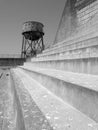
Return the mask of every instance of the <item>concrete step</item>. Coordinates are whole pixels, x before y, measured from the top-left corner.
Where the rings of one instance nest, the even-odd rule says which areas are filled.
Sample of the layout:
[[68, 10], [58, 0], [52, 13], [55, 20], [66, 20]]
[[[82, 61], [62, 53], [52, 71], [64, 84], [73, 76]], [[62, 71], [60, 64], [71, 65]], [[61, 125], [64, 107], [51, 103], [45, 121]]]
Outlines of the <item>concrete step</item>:
[[[63, 41], [51, 46], [51, 47], [43, 51], [43, 54], [39, 54], [38, 57], [39, 57], [53, 53], [56, 53], [56, 49], [58, 52], [58, 50], [62, 52], [62, 51], [71, 50], [75, 48], [76, 49], [78, 49], [80, 47], [86, 47], [86, 42], [89, 47], [89, 43], [91, 47], [91, 43], [93, 47], [94, 44], [98, 45], [97, 42], [97, 40], [96, 40], [98, 36], [98, 29], [97, 32], [94, 28], [94, 33], [91, 29], [91, 33], [84, 34], [86, 33], [83, 31], [83, 34], [78, 33], [80, 34], [73, 37], [71, 37]], [[65, 48], [63, 50], [60, 48]], [[93, 45], [92, 43], [93, 41]]]
[[16, 81], [15, 79], [16, 83], [18, 78], [21, 82], [18, 82], [18, 86], [21, 88], [25, 88], [28, 92], [32, 98], [36, 103], [37, 105], [43, 113], [49, 122], [50, 124], [53, 128], [53, 130], [63, 130], [67, 129], [74, 130], [97, 130], [98, 128], [98, 124], [93, 120], [88, 117], [73, 107], [66, 102], [65, 102], [56, 96], [47, 89], [45, 87], [35, 80], [25, 72], [21, 69], [17, 68], [12, 70], [13, 72], [13, 77], [15, 77]]
[[98, 76], [86, 74], [81, 74], [77, 73], [67, 72], [62, 71], [53, 69], [47, 69], [43, 68], [32, 67], [32, 63], [30, 67], [30, 65], [25, 66], [27, 65], [20, 67], [34, 79], [38, 81], [40, 83], [50, 91], [59, 97], [64, 101], [66, 102], [80, 111], [84, 113], [91, 118], [98, 122], [98, 101], [97, 103], [98, 97]]
[[79, 39], [78, 41], [75, 39], [74, 38], [71, 42], [70, 40], [66, 45], [66, 42], [63, 43], [55, 47], [51, 47], [51, 48], [45, 51], [41, 54], [38, 55], [37, 58], [40, 57], [44, 57], [48, 55], [59, 54], [57, 53], [62, 53], [74, 50], [86, 48], [93, 47], [98, 45], [97, 40], [98, 42], [98, 36], [96, 36], [92, 38], [93, 37], [91, 37], [87, 39], [82, 40], [84, 39]]
[[[97, 39], [95, 45], [94, 44], [94, 43], [91, 39], [90, 43], [93, 45], [90, 45], [86, 42], [88, 41], [85, 42], [89, 45], [86, 46], [78, 45], [78, 44], [76, 45], [68, 46], [68, 49], [67, 47], [63, 47], [56, 49], [58, 50], [53, 50], [53, 53], [51, 50], [49, 53], [43, 54], [39, 56], [35, 57], [37, 58], [32, 58], [31, 61], [34, 62], [50, 61], [55, 61], [60, 60], [58, 61], [64, 60], [68, 60], [83, 59], [94, 58], [98, 58], [98, 46]], [[82, 43], [84, 44], [83, 41]]]
[[[29, 61], [25, 63], [24, 64], [24, 65], [29, 64], [30, 64], [35, 67], [35, 66], [38, 67], [44, 68], [57, 69], [63, 71], [69, 71], [77, 73], [82, 73], [89, 74], [98, 75], [98, 57], [89, 57], [87, 56], [91, 54], [87, 53], [89, 54], [83, 54], [83, 56], [81, 52], [79, 55], [79, 52], [77, 56], [77, 54], [70, 54], [70, 56], [66, 54], [66, 57], [62, 56], [62, 57], [61, 59], [58, 55], [55, 57], [49, 58], [39, 59], [41, 60], [37, 59], [34, 62], [34, 59], [30, 59], [33, 61]], [[71, 56], [71, 60], [70, 58]], [[98, 54], [98, 51], [97, 52]], [[83, 58], [84, 57], [86, 58]]]
[[87, 39], [83, 40], [83, 39], [76, 41], [73, 39], [70, 44], [66, 45], [67, 44], [61, 44], [56, 47], [49, 49], [49, 51], [45, 52], [42, 53], [44, 54], [41, 54], [34, 58], [31, 58], [30, 60], [33, 64], [34, 65], [38, 67], [56, 68], [56, 69], [75, 72], [80, 73], [86, 73], [98, 75], [98, 36], [96, 37], [91, 37]]

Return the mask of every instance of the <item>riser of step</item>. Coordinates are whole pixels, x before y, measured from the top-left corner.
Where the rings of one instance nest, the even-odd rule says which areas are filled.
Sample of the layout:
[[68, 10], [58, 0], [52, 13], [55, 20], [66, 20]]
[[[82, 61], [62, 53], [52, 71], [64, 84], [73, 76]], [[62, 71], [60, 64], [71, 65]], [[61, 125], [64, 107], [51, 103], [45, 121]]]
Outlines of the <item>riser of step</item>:
[[[43, 60], [38, 60], [34, 61], [32, 58], [32, 62], [27, 62], [33, 65], [32, 66], [40, 67], [45, 68], [49, 68], [53, 69], [52, 68], [61, 70], [66, 71], [70, 71], [80, 73], [85, 73], [89, 74], [98, 75], [98, 59], [96, 56], [95, 58], [93, 57], [91, 58], [82, 58], [78, 59], [80, 58], [74, 59], [67, 59], [61, 58], [63, 59], [57, 58], [58, 59], [54, 58], [53, 58], [54, 60], [45, 59]], [[26, 64], [28, 63], [24, 63], [24, 65]]]
[[[76, 37], [70, 38], [67, 40], [60, 42], [62, 43], [58, 43], [56, 44], [51, 46], [50, 48], [43, 51], [43, 54], [40, 55], [43, 55], [48, 54], [48, 53], [56, 50], [60, 50], [58, 49], [62, 47], [63, 49], [63, 47], [68, 48], [69, 46], [69, 49], [75, 46], [77, 49], [77, 45], [78, 46], [82, 47], [80, 46], [84, 47], [83, 46], [85, 47], [87, 42], [88, 47], [90, 43], [91, 45], [92, 43], [92, 45], [96, 43], [97, 43], [98, 39], [97, 41], [98, 37], [98, 33], [96, 32], [91, 32], [91, 36], [89, 33], [89, 35], [85, 35], [81, 36], [80, 34], [80, 37]], [[83, 34], [85, 34], [84, 32]]]
[[98, 87], [98, 76], [82, 74], [67, 72], [57, 71], [59, 70], [44, 69], [33, 67], [29, 65], [26, 65], [22, 67], [25, 71], [27, 73], [34, 79], [38, 82], [40, 83], [49, 90], [55, 94], [66, 102], [68, 103], [80, 111], [84, 113], [91, 118], [98, 122]]
[[74, 59], [82, 59], [86, 58], [84, 59], [94, 57], [98, 57], [98, 45], [96, 45], [92, 47], [87, 47], [75, 49], [67, 51], [61, 52], [59, 54], [59, 50], [57, 53], [53, 54], [52, 53], [48, 55], [42, 56], [43, 57], [32, 58], [31, 61], [48, 61], [46, 60], [50, 61], [59, 60]]
[[59, 47], [59, 48], [55, 50], [54, 48], [54, 50], [49, 52], [45, 54], [44, 53], [37, 56], [37, 58], [46, 57], [48, 57], [52, 55], [56, 55], [65, 54], [71, 51], [74, 51], [86, 49], [89, 48], [87, 49], [92, 48], [94, 48], [98, 46], [98, 39], [94, 40], [96, 39], [92, 39], [92, 40], [84, 42], [79, 43], [81, 44], [77, 43], [70, 45], [62, 47]]

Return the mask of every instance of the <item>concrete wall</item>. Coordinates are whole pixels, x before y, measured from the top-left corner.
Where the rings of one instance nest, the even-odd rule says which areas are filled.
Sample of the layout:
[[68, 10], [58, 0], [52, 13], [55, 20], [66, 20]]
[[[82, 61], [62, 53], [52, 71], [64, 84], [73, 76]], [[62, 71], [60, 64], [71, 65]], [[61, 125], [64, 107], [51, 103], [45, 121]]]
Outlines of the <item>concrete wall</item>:
[[0, 66], [12, 66], [23, 65], [23, 64], [25, 60], [26, 59], [18, 58], [0, 58]]
[[59, 26], [57, 32], [55, 40], [55, 42], [58, 42], [63, 40], [69, 36], [71, 35], [74, 30], [76, 25], [75, 26], [76, 21], [75, 23], [76, 15], [76, 13], [74, 9], [74, 4], [76, 1], [77, 0], [70, 1], [72, 0], [66, 0], [65, 5], [65, 6], [62, 16]]
[[80, 36], [84, 31], [88, 31], [89, 34], [89, 29], [92, 28], [92, 25], [95, 29], [94, 25], [97, 21], [98, 24], [98, 0], [82, 0], [79, 2], [78, 2], [75, 0], [71, 1], [73, 0], [67, 0], [65, 4], [65, 6], [61, 19], [57, 32], [55, 39], [55, 42], [53, 43], [57, 43], [63, 41], [65, 39], [66, 39], [71, 36], [78, 35], [76, 34], [80, 33]]

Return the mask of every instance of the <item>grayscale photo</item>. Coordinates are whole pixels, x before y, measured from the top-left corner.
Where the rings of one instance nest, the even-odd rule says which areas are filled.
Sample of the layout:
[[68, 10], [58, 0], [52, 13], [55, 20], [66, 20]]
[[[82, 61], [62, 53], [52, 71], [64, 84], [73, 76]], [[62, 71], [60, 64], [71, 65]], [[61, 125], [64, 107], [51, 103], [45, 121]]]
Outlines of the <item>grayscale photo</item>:
[[0, 0], [0, 130], [98, 130], [98, 71], [98, 0]]

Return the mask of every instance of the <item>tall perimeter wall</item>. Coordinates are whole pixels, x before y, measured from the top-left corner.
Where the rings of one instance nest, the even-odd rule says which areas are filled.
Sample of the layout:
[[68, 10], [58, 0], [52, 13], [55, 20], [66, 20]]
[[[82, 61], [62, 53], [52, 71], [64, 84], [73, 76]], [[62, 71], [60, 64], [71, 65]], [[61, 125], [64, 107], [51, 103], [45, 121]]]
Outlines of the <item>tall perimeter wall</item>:
[[67, 0], [65, 4], [65, 6], [59, 25], [55, 39], [55, 43], [56, 43], [60, 42], [68, 38], [69, 37], [74, 36], [78, 34], [78, 35], [82, 33], [84, 33], [84, 31], [87, 31], [89, 33], [90, 30], [92, 30], [92, 25], [93, 27], [96, 21], [97, 23], [98, 19], [97, 17], [98, 15], [97, 13], [98, 9], [98, 2], [95, 0]]
[[94, 120], [98, 123], [98, 0], [66, 0], [65, 2], [65, 6], [61, 19], [56, 35], [54, 44], [50, 45], [50, 48], [44, 50], [42, 54], [37, 55], [37, 57], [33, 58], [32, 58], [27, 62], [23, 64], [25, 65], [21, 68], [23, 68], [38, 82], [55, 94], [59, 97], [65, 102], [66, 102], [75, 108]]

